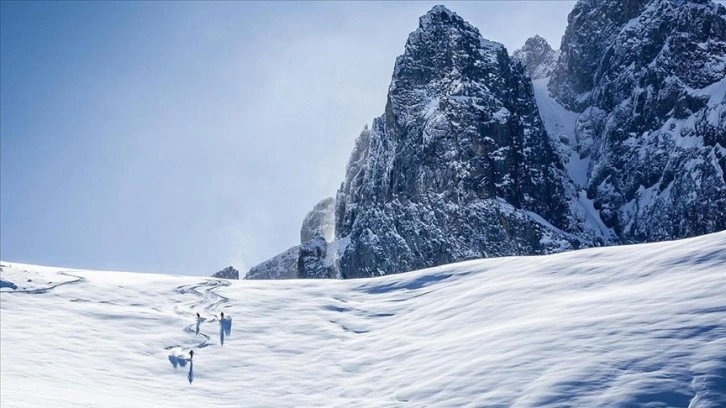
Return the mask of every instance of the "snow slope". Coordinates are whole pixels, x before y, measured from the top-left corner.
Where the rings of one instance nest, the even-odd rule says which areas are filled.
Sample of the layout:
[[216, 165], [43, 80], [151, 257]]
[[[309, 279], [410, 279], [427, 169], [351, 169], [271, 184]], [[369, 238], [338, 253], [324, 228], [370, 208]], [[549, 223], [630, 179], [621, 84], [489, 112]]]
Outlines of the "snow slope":
[[[334, 407], [571, 407], [725, 407], [726, 399], [726, 231], [705, 236], [673, 242], [580, 250], [547, 256], [496, 258], [465, 262], [415, 272], [361, 280], [224, 281], [219, 279], [59, 269], [2, 262], [0, 295], [0, 405], [4, 407]], [[221, 311], [235, 319], [223, 346], [216, 316]], [[197, 310], [207, 319], [195, 335]], [[195, 352], [192, 366], [183, 359], [193, 347]]]
[[570, 211], [576, 218], [582, 222], [586, 230], [596, 232], [597, 236], [602, 237], [607, 243], [617, 242], [616, 234], [603, 223], [598, 211], [594, 207], [593, 200], [588, 198], [585, 189], [588, 183], [588, 175], [591, 162], [590, 157], [580, 153], [585, 149], [578, 139], [576, 129], [579, 113], [569, 111], [554, 99], [547, 88], [549, 78], [540, 78], [532, 81], [534, 93], [540, 116], [549, 136], [553, 139], [553, 143], [558, 147], [558, 152], [570, 178], [574, 183], [577, 192], [570, 197]]

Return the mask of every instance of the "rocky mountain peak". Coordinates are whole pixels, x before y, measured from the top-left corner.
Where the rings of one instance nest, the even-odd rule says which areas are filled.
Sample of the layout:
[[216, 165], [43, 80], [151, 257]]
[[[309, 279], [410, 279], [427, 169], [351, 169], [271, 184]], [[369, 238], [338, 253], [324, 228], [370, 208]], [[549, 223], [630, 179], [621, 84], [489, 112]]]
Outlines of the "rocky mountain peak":
[[512, 55], [513, 58], [519, 60], [525, 66], [525, 70], [532, 80], [550, 77], [555, 67], [559, 56], [559, 52], [555, 51], [543, 37], [536, 35], [527, 39], [523, 47], [515, 51]]
[[481, 36], [478, 30], [455, 13], [440, 4], [419, 19], [419, 28], [409, 35], [404, 52], [397, 60], [394, 72], [394, 84], [396, 78], [415, 80], [420, 84], [441, 76], [453, 73], [463, 75], [467, 74], [466, 68], [471, 65], [481, 51], [488, 49], [497, 51], [504, 48], [501, 44], [485, 40]]
[[329, 197], [316, 204], [310, 212], [304, 218], [300, 234], [300, 242], [305, 243], [311, 240], [317, 235], [319, 235], [328, 241], [332, 241], [334, 237], [335, 215], [334, 211], [335, 207], [335, 198]]
[[228, 266], [228, 267], [221, 270], [213, 274], [212, 277], [226, 279], [239, 279], [239, 271], [237, 270], [232, 266]]
[[432, 9], [419, 19], [422, 26], [425, 24], [437, 19], [444, 19], [447, 21], [452, 21], [454, 18], [460, 21], [464, 21], [457, 14], [451, 11], [443, 5], [435, 5]]
[[536, 36], [531, 37], [526, 40], [522, 50], [532, 51], [538, 54], [542, 54], [554, 51], [547, 41], [547, 40], [542, 37], [538, 35], [534, 35]]
[[[700, 88], [724, 78], [726, 66], [721, 60], [726, 52], [722, 40], [726, 31], [726, 10], [723, 6], [707, 0], [639, 0], [624, 2], [579, 1], [568, 17], [569, 23], [562, 40], [561, 55], [550, 84], [550, 89], [561, 104], [572, 110], [580, 112], [594, 103], [606, 102], [605, 109], [609, 109], [623, 98], [628, 89], [637, 85], [627, 79], [639, 76], [642, 71], [659, 69], [670, 72], [691, 88]], [[622, 78], [627, 80], [621, 86], [609, 88], [617, 93], [610, 98], [603, 98], [595, 92], [597, 88], [608, 83], [619, 83]], [[665, 78], [657, 78], [661, 83]]]
[[458, 30], [476, 30], [476, 28], [472, 26], [457, 14], [451, 11], [443, 5], [436, 5], [428, 12], [419, 18], [419, 27], [417, 31], [434, 31], [441, 30], [442, 28]]
[[355, 278], [402, 272], [474, 258], [552, 253], [585, 246], [674, 239], [726, 229], [726, 49], [726, 10], [710, 1], [648, 0], [621, 1], [581, 0], [574, 6], [558, 55], [541, 36], [529, 39], [511, 58], [501, 44], [483, 39], [477, 29], [441, 5], [420, 18], [419, 27], [409, 35], [403, 54], [397, 58], [383, 113], [362, 131], [355, 143], [343, 181], [334, 200], [324, 200], [305, 218], [300, 244], [252, 269], [246, 278]]
[[336, 198], [336, 238], [339, 243], [335, 263], [340, 269], [340, 276], [347, 278], [400, 272], [475, 257], [510, 254], [526, 248], [533, 253], [543, 253], [558, 248], [580, 245], [563, 231], [572, 228], [567, 216], [564, 173], [538, 115], [531, 84], [526, 78], [521, 64], [510, 59], [503, 45], [482, 38], [478, 30], [444, 7], [436, 7], [420, 19], [420, 27], [409, 35], [403, 55], [397, 58], [384, 113], [374, 120], [370, 129], [361, 133], [349, 163], [345, 181]]
[[565, 32], [560, 49], [562, 53], [557, 68], [554, 73], [551, 87], [563, 104], [573, 110], [581, 110], [587, 103], [588, 92], [594, 87], [594, 75], [600, 64], [603, 56], [621, 27], [631, 19], [637, 16], [649, 0], [617, 1], [602, 1], [586, 0], [577, 2], [568, 18], [568, 25]]

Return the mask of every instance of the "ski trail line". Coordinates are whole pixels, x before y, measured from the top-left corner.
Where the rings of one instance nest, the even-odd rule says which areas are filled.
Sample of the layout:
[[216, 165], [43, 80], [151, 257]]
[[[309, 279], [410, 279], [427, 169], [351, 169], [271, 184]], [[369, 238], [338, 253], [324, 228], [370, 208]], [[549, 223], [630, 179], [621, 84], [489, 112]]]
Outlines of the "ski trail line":
[[[201, 309], [206, 312], [214, 315], [220, 306], [229, 302], [229, 298], [219, 294], [215, 291], [220, 287], [225, 287], [230, 286], [229, 282], [222, 280], [207, 280], [197, 284], [187, 285], [182, 285], [176, 288], [175, 292], [182, 295], [191, 294], [195, 296], [195, 300], [185, 305], [191, 312], [197, 311]], [[198, 335], [202, 337], [202, 341], [191, 348], [203, 348], [210, 345], [209, 341], [211, 337], [206, 332], [202, 331], [201, 326]], [[183, 332], [197, 336], [196, 328], [197, 322], [188, 325], [183, 328]], [[187, 315], [187, 312], [175, 307], [175, 311], [181, 315]], [[213, 322], [217, 321], [216, 316], [212, 318], [203, 320], [203, 322]], [[165, 349], [170, 349], [176, 347], [182, 347], [179, 345], [165, 347]]]
[[73, 285], [81, 283], [86, 281], [86, 279], [80, 276], [75, 275], [65, 272], [57, 272], [58, 275], [62, 275], [75, 278], [75, 279], [68, 281], [56, 283], [51, 285], [47, 287], [32, 289], [19, 289], [4, 291], [1, 293], [11, 293], [34, 294], [43, 294], [61, 286], [68, 285]]

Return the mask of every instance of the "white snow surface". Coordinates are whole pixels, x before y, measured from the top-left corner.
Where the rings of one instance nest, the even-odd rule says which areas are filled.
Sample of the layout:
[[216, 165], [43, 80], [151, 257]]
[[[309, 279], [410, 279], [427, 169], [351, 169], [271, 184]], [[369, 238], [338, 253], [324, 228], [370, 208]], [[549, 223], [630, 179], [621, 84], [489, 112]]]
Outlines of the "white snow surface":
[[588, 185], [590, 161], [589, 155], [583, 155], [580, 151], [582, 147], [576, 131], [577, 122], [580, 114], [568, 110], [557, 102], [550, 94], [547, 85], [550, 79], [548, 77], [537, 79], [532, 81], [535, 98], [541, 118], [547, 132], [558, 151], [567, 171], [577, 190], [576, 196], [571, 197], [570, 210], [583, 225], [586, 231], [590, 231], [610, 242], [617, 236], [614, 232], [604, 224], [593, 204], [593, 200], [588, 199], [584, 189]]
[[566, 169], [578, 187], [583, 187], [587, 184], [588, 176], [589, 157], [581, 158], [578, 151], [579, 147], [575, 128], [580, 114], [568, 110], [561, 105], [551, 96], [547, 87], [550, 78], [543, 78], [532, 81], [535, 98], [542, 121], [548, 134], [556, 146], [560, 146], [563, 151]]
[[570, 145], [576, 145], [575, 128], [579, 114], [568, 110], [562, 106], [551, 96], [547, 87], [550, 77], [537, 79], [532, 81], [535, 97], [542, 121], [548, 134], [552, 137], [558, 139], [566, 139]]
[[[0, 293], [0, 405], [4, 407], [323, 407], [726, 407], [726, 232], [672, 242], [588, 249], [545, 256], [494, 258], [363, 280], [228, 281], [210, 278], [73, 270], [2, 262]], [[231, 332], [222, 346], [217, 316], [221, 311], [235, 319]], [[196, 311], [206, 318], [196, 335]], [[194, 348], [193, 366], [184, 360]]]

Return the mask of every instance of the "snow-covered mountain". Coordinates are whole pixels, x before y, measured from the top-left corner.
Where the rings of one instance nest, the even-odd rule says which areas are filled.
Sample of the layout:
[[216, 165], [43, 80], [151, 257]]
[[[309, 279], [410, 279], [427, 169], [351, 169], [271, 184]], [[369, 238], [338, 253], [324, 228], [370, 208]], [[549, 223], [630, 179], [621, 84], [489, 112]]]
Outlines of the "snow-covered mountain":
[[[726, 229], [726, 8], [709, 1], [650, 0], [625, 2], [579, 1], [569, 17], [569, 23], [561, 45], [561, 54], [548, 85], [549, 91], [559, 105], [570, 111], [559, 124], [570, 136], [565, 150], [577, 153], [577, 161], [588, 162], [583, 182], [584, 188], [606, 226], [612, 229], [623, 242], [655, 241], [697, 235]], [[549, 98], [540, 85], [541, 100]], [[544, 119], [557, 122], [559, 118]]]
[[343, 278], [388, 274], [480, 257], [554, 252], [589, 244], [578, 225], [569, 215], [566, 174], [556, 155], [539, 117], [531, 85], [520, 64], [510, 59], [503, 45], [482, 38], [478, 30], [444, 7], [437, 6], [420, 19], [419, 29], [410, 34], [403, 54], [396, 61], [384, 115], [374, 120], [372, 128], [363, 134], [358, 144], [364, 151], [353, 153], [343, 186], [337, 194], [336, 237], [349, 243], [339, 249], [339, 270]]
[[479, 257], [549, 253], [587, 246], [656, 241], [687, 237], [726, 229], [726, 9], [709, 1], [654, 0], [627, 2], [582, 0], [573, 9], [560, 51], [554, 51], [544, 39], [535, 35], [510, 57], [502, 45], [482, 38], [477, 29], [441, 5], [420, 18], [419, 28], [410, 35], [403, 54], [396, 61], [384, 113], [361, 132], [350, 158], [342, 187], [328, 207], [335, 206], [333, 239], [307, 234], [301, 245], [253, 269], [252, 278], [281, 276], [349, 278], [394, 273]]
[[[726, 406], [726, 231], [681, 241], [588, 249], [544, 256], [491, 258], [371, 279], [335, 280], [239, 281], [197, 277], [89, 271], [0, 263], [0, 405], [4, 408], [69, 407], [368, 407], [669, 407], [714, 408]], [[231, 319], [231, 331], [220, 331], [220, 313]], [[205, 319], [197, 326], [196, 311]], [[193, 349], [193, 362], [186, 361]]]
[[552, 49], [548, 42], [537, 34], [533, 37], [527, 39], [523, 47], [513, 52], [512, 57], [520, 61], [525, 67], [525, 71], [529, 77], [533, 80], [544, 78], [549, 78], [557, 65], [559, 56], [559, 52]]
[[[606, 235], [586, 221], [587, 211], [572, 211], [571, 198], [577, 194], [539, 117], [531, 84], [519, 62], [511, 59], [503, 45], [482, 38], [478, 30], [444, 7], [436, 6], [419, 20], [419, 28], [410, 35], [403, 54], [396, 61], [384, 114], [361, 132], [349, 161], [344, 182], [335, 199], [335, 240], [310, 239], [305, 252], [298, 255], [297, 276], [350, 278], [401, 272], [463, 260], [491, 256], [550, 253], [608, 241]], [[253, 278], [294, 274], [275, 270], [279, 266], [294, 268], [292, 264], [274, 260], [254, 268]]]

